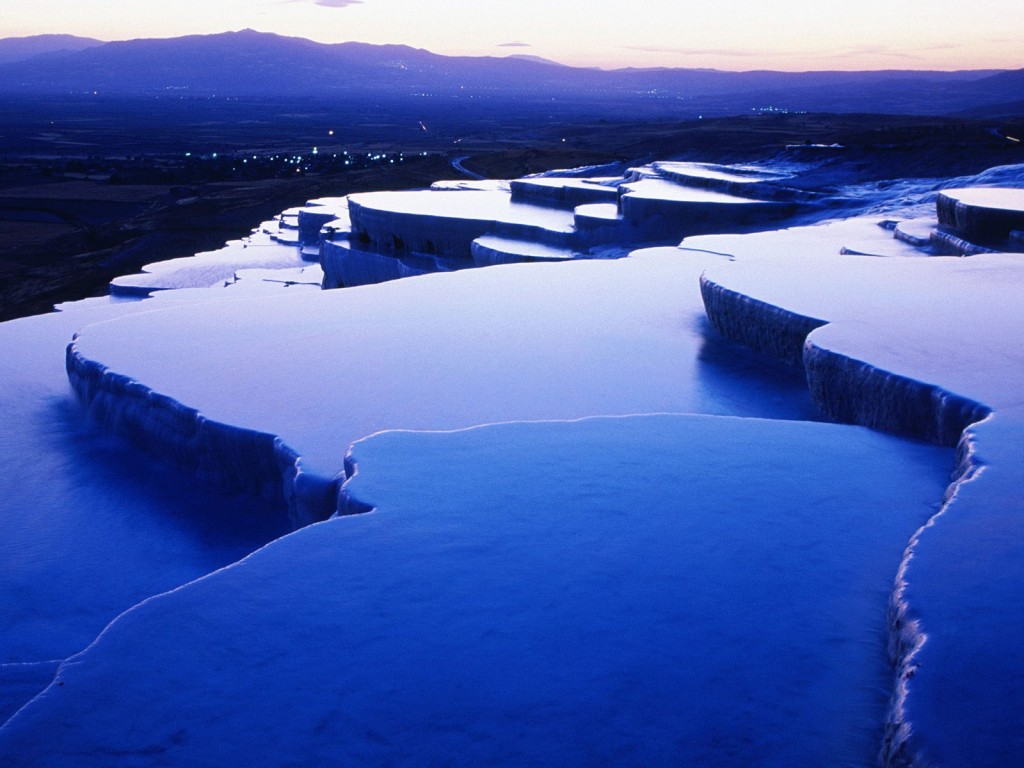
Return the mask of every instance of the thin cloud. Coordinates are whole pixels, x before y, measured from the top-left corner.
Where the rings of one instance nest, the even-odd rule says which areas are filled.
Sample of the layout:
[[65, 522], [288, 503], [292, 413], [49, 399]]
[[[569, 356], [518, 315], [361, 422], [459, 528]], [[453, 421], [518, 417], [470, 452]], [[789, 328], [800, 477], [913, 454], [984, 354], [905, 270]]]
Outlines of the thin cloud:
[[527, 43], [521, 42], [508, 42], [506, 43], [498, 44], [497, 47], [508, 48], [529, 48], [533, 46]]
[[866, 46], [864, 47], [848, 49], [835, 52], [831, 54], [834, 58], [853, 58], [865, 56], [877, 56], [901, 59], [905, 59], [918, 60], [923, 58], [919, 55], [900, 50], [896, 50], [886, 46]]
[[351, 5], [362, 4], [364, 0], [314, 0], [314, 4], [318, 6], [333, 8], [343, 8]]
[[768, 55], [765, 51], [761, 51], [726, 49], [701, 49], [647, 46], [627, 46], [626, 50], [648, 53], [662, 53], [673, 54], [696, 55], [732, 56], [737, 57], [756, 57]]
[[363, 4], [364, 0], [283, 0], [283, 4], [306, 3], [311, 3], [317, 6], [331, 8], [343, 8], [354, 5]]
[[[922, 59], [920, 55], [914, 54], [884, 46], [865, 46], [857, 48], [836, 49], [809, 51], [796, 51], [786, 54], [791, 58], [819, 58], [826, 57], [838, 59], [852, 58], [862, 56], [881, 56], [905, 59]], [[737, 58], [764, 58], [778, 55], [779, 51], [762, 50], [720, 49], [708, 49], [644, 46], [627, 46], [627, 50], [649, 53], [661, 53], [677, 55], [733, 57]], [[920, 50], [940, 50], [947, 46], [933, 46], [932, 48]]]

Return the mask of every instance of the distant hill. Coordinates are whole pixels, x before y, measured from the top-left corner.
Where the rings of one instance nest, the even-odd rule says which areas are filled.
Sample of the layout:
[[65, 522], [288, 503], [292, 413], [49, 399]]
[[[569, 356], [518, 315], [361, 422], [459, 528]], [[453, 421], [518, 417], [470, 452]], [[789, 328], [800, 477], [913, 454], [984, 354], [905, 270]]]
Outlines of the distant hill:
[[58, 35], [54, 34], [23, 37], [0, 39], [0, 64], [4, 64], [27, 60], [40, 56], [71, 53], [98, 46], [103, 45], [105, 41], [69, 35]]
[[[214, 35], [99, 43], [73, 38], [82, 49], [72, 52], [50, 40], [48, 53], [61, 49], [67, 53], [0, 63], [0, 92], [30, 94], [104, 93], [153, 95], [170, 92], [187, 96], [315, 96], [326, 99], [361, 94], [377, 98], [442, 97], [593, 101], [595, 105], [628, 102], [635, 105], [656, 105], [662, 111], [726, 114], [760, 109], [921, 114], [953, 114], [1018, 101], [1022, 92], [1021, 72], [977, 71], [948, 72], [899, 70], [868, 72], [729, 72], [705, 69], [627, 69], [610, 71], [570, 67], [521, 55], [503, 57], [448, 57], [405, 46], [346, 43], [327, 45], [303, 39], [245, 30]], [[16, 41], [0, 40], [0, 51], [17, 49]]]
[[508, 58], [513, 59], [517, 59], [536, 62], [537, 63], [542, 63], [555, 66], [564, 66], [557, 62], [543, 57], [529, 54], [510, 54]]
[[998, 73], [977, 82], [976, 85], [979, 90], [991, 92], [994, 96], [1010, 93], [1014, 94], [1018, 99], [1024, 95], [1024, 69], [1018, 69]]
[[983, 100], [981, 106], [973, 106], [963, 110], [962, 115], [969, 117], [1024, 117], [1024, 68], [1002, 72], [972, 83], [972, 92], [981, 95]]

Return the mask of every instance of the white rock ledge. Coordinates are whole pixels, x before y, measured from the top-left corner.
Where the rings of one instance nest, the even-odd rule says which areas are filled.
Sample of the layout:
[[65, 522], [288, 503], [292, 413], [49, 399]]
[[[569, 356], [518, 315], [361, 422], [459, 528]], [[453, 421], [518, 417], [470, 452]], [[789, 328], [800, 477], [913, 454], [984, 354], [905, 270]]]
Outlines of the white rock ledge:
[[939, 223], [975, 244], [1007, 243], [1013, 231], [1024, 228], [1024, 189], [981, 187], [943, 190], [937, 197], [937, 208]]
[[1022, 653], [1015, 639], [1024, 629], [1024, 603], [1019, 596], [1024, 572], [1020, 535], [1024, 470], [1018, 455], [1023, 425], [1020, 383], [1024, 366], [1019, 339], [1022, 309], [1015, 293], [1024, 265], [1019, 256], [1006, 254], [965, 259], [871, 259], [852, 257], [786, 257], [724, 265], [701, 277], [708, 316], [719, 330], [782, 360], [794, 362], [796, 340], [806, 332], [801, 359], [815, 403], [831, 418], [959, 448], [957, 466], [940, 509], [909, 541], [890, 596], [889, 641], [894, 677], [880, 761], [888, 767], [1020, 764], [1024, 746], [1019, 724]]
[[824, 320], [801, 315], [783, 308], [747, 296], [719, 285], [703, 275], [700, 281], [701, 293], [709, 320], [715, 329], [724, 336], [744, 344], [762, 354], [792, 366], [800, 366], [803, 360], [803, 348], [807, 335], [813, 330], [826, 324]]
[[276, 436], [207, 419], [201, 413], [82, 356], [73, 341], [66, 349], [66, 368], [71, 386], [92, 417], [109, 431], [191, 473], [199, 479], [230, 490], [280, 500], [286, 505], [292, 527], [297, 528], [328, 517], [336, 511], [339, 481], [319, 477], [303, 472], [299, 455]]
[[813, 336], [804, 343], [803, 360], [809, 387], [816, 405], [832, 420], [844, 423], [856, 424], [940, 445], [952, 447], [958, 445], [967, 426], [985, 419], [992, 412], [988, 406], [948, 391], [938, 386], [891, 373], [868, 363], [850, 358], [814, 344]]

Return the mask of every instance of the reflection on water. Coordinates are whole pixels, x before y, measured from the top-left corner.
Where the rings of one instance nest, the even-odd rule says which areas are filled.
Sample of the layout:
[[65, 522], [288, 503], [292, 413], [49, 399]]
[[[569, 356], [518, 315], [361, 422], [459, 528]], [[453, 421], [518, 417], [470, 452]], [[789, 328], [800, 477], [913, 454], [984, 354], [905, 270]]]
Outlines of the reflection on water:
[[[7, 421], [0, 456], [5, 471], [0, 477], [0, 570], [4, 575], [0, 590], [0, 664], [62, 658], [81, 649], [112, 619], [135, 603], [229, 564], [289, 530], [284, 511], [265, 500], [235, 496], [197, 484], [193, 478], [137, 452], [126, 443], [101, 433], [72, 398], [26, 389], [3, 393], [0, 404]], [[776, 419], [819, 419], [800, 372], [780, 367], [717, 335], [701, 315], [689, 330], [702, 340], [691, 383], [703, 412]]]
[[794, 369], [760, 355], [746, 347], [723, 337], [715, 330], [703, 314], [694, 320], [694, 329], [702, 338], [694, 370], [706, 405], [706, 413], [770, 419], [813, 421], [826, 421], [812, 401], [803, 370]]
[[101, 434], [71, 398], [22, 391], [3, 393], [0, 404], [7, 425], [0, 446], [0, 526], [0, 574], [0, 664], [63, 658], [83, 648], [117, 615], [147, 597], [173, 588], [238, 560], [289, 529], [284, 510], [264, 500], [229, 495], [197, 484], [194, 479], [156, 462], [116, 439]]

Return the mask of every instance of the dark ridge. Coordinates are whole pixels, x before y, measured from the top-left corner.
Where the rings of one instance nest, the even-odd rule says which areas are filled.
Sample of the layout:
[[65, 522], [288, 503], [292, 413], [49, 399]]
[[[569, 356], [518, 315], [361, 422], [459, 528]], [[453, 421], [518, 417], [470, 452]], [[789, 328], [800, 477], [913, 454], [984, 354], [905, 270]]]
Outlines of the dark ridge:
[[909, 70], [790, 72], [660, 68], [607, 70], [559, 65], [519, 54], [503, 57], [448, 57], [401, 45], [374, 45], [352, 42], [330, 45], [246, 29], [218, 34], [112, 42], [54, 56], [0, 63], [0, 92], [34, 94], [102, 92], [125, 94], [182, 93], [195, 96], [302, 95], [331, 99], [354, 93], [375, 94], [385, 98], [492, 98], [497, 95], [525, 99], [618, 99], [641, 113], [653, 106], [718, 115], [768, 108], [795, 111], [865, 112], [895, 114], [947, 114], [1019, 100], [1021, 73], [987, 70], [950, 72]]

